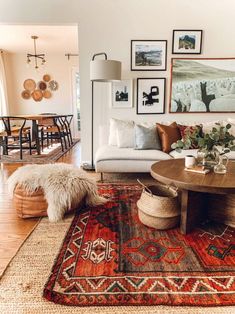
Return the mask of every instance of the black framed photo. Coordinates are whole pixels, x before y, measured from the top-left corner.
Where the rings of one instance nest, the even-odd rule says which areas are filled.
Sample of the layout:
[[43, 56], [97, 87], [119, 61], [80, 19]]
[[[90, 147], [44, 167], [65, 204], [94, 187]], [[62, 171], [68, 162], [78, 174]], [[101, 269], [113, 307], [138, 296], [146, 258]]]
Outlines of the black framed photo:
[[137, 114], [163, 114], [165, 111], [165, 91], [166, 79], [164, 78], [137, 78]]
[[172, 50], [172, 54], [201, 54], [202, 42], [202, 30], [173, 30]]
[[132, 79], [128, 79], [130, 80], [123, 80], [115, 82], [112, 83], [112, 107], [115, 108], [132, 108], [133, 104], [132, 99]]
[[131, 71], [166, 71], [167, 49], [167, 40], [131, 40]]

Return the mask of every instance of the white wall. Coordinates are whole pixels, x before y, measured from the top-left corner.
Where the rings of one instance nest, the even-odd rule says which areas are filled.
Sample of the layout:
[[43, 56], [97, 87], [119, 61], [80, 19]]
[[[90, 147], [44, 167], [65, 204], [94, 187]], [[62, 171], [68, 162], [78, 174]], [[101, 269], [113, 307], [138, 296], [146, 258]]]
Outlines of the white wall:
[[[69, 60], [62, 54], [51, 54], [53, 55], [46, 54], [46, 64], [43, 68], [39, 66], [39, 71], [35, 71], [34, 64], [27, 68], [26, 59], [26, 54], [7, 54], [5, 59], [6, 61], [6, 69], [8, 90], [10, 110], [10, 114], [34, 114], [44, 112], [54, 112], [60, 114], [68, 114], [73, 112], [72, 103], [72, 67], [78, 65], [78, 58], [76, 57]], [[57, 81], [59, 85], [58, 91], [52, 91], [52, 97], [48, 99], [43, 98], [41, 102], [36, 102], [31, 98], [26, 100], [21, 97], [21, 93], [24, 89], [23, 84], [26, 79], [33, 79], [36, 83], [42, 80], [43, 74], [49, 74], [51, 78]]]
[[[7, 83], [8, 89], [9, 109], [11, 115], [20, 114], [36, 114], [46, 112], [62, 114], [73, 114], [72, 81], [72, 69], [74, 66], [78, 66], [78, 57], [74, 57], [69, 60], [62, 53], [58, 54], [46, 54], [46, 62], [45, 66], [39, 67], [38, 71], [35, 70], [33, 59], [31, 66], [27, 68], [26, 59], [26, 54], [8, 54], [5, 55]], [[24, 89], [23, 84], [26, 79], [33, 79], [36, 83], [41, 81], [44, 74], [49, 74], [53, 80], [57, 81], [59, 85], [58, 91], [51, 91], [52, 97], [48, 99], [43, 98], [40, 102], [35, 102], [32, 97], [26, 100], [21, 97], [21, 93]]]
[[[68, 2], [64, 0], [42, 0], [37, 2], [37, 7], [41, 6], [41, 10], [35, 10], [33, 1], [27, 0], [6, 0], [0, 2], [0, 22], [11, 23], [78, 23], [79, 39], [79, 52], [81, 84], [82, 146], [82, 160], [89, 160], [90, 152], [90, 115], [91, 91], [89, 77], [89, 63], [94, 53], [105, 51], [109, 58], [122, 61], [122, 78], [151, 77], [167, 77], [166, 110], [168, 110], [170, 77], [170, 65], [172, 38], [172, 29], [200, 29], [204, 31], [202, 57], [235, 57], [235, 43], [232, 39], [235, 22], [234, 16], [235, 6], [234, 0], [167, 0], [72, 0]], [[186, 120], [213, 120], [230, 116], [235, 117], [235, 114], [172, 114], [145, 116], [136, 115], [136, 108], [123, 110], [110, 108], [110, 101], [108, 84], [95, 83], [95, 118], [96, 130], [98, 124], [107, 122], [109, 117], [129, 118], [137, 121], [148, 120], [154, 121], [171, 120], [181, 121]], [[130, 39], [168, 39], [168, 54], [167, 71], [159, 72], [130, 72], [130, 43]], [[136, 88], [134, 88], [134, 101], [136, 104]], [[98, 136], [96, 131], [96, 142]]]

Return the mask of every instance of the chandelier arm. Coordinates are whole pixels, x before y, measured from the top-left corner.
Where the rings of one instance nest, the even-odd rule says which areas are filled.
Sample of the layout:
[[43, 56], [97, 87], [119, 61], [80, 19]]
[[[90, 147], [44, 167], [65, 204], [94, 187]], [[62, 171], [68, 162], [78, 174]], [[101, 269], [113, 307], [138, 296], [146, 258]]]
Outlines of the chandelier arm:
[[31, 58], [34, 58], [35, 64], [35, 68], [38, 69], [38, 60], [42, 60], [42, 64], [43, 64], [47, 61], [45, 61], [45, 54], [37, 54], [36, 39], [38, 39], [38, 37], [36, 36], [31, 36], [31, 37], [34, 41], [34, 54], [30, 54], [30, 53], [27, 54], [28, 62], [29, 63]]

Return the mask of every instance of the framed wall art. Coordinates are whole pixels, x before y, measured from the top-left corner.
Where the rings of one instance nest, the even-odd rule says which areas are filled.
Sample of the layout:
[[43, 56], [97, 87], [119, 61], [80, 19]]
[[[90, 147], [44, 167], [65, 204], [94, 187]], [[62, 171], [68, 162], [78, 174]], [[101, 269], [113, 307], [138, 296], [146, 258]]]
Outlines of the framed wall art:
[[208, 59], [204, 58], [187, 58], [172, 58], [171, 83], [170, 107], [169, 112], [174, 113], [187, 113], [220, 112], [235, 112], [235, 58], [212, 58]]
[[131, 40], [131, 71], [166, 71], [167, 40]]
[[172, 54], [201, 54], [202, 42], [202, 30], [173, 30], [172, 50]]
[[165, 111], [165, 91], [166, 79], [164, 78], [137, 78], [137, 114], [163, 114]]
[[115, 108], [130, 108], [133, 106], [132, 95], [132, 81], [131, 79], [129, 80], [122, 80], [117, 82], [113, 82], [112, 85], [112, 107]]

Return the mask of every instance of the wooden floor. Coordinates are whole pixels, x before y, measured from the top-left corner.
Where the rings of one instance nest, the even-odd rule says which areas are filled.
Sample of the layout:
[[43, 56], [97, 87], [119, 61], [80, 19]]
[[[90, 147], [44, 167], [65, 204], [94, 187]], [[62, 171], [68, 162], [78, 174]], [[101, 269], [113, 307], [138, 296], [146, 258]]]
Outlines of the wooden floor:
[[[8, 195], [6, 181], [9, 176], [19, 167], [24, 165], [20, 163], [14, 164], [4, 164], [0, 163], [1, 167], [0, 174], [0, 277], [4, 270], [12, 258], [16, 253], [29, 234], [30, 234], [37, 224], [39, 220], [37, 219], [24, 219], [18, 218], [14, 209], [12, 205], [12, 201]], [[68, 152], [56, 162], [60, 162], [69, 163], [80, 167], [80, 143], [78, 143]]]

